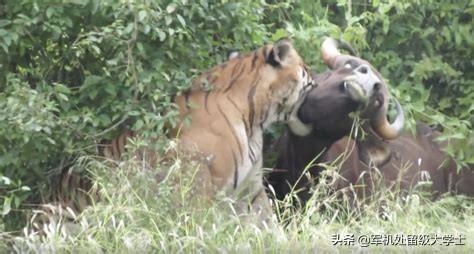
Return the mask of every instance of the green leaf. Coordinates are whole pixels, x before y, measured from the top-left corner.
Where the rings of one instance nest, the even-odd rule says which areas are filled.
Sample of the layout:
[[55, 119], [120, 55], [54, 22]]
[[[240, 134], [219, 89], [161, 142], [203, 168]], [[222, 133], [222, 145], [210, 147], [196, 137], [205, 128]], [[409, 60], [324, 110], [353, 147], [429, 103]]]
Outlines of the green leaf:
[[158, 32], [159, 39], [160, 41], [164, 41], [166, 38], [166, 33], [165, 33], [161, 30], [156, 31]]
[[61, 100], [65, 101], [69, 101], [68, 97], [66, 95], [59, 93], [57, 95]]
[[46, 9], [46, 15], [49, 20], [52, 16], [54, 12], [55, 11], [53, 7], [50, 7]]
[[5, 197], [4, 200], [3, 208], [2, 212], [2, 216], [4, 216], [8, 214], [11, 210], [11, 204], [12, 198], [10, 197]]
[[0, 19], [0, 28], [3, 27], [4, 27], [11, 24], [11, 21], [6, 19]]
[[271, 37], [274, 42], [282, 38], [287, 37], [288, 37], [288, 34], [286, 30], [284, 29], [279, 29], [271, 36], [273, 37]]
[[171, 16], [166, 16], [165, 19], [165, 23], [168, 27], [172, 22], [172, 20]]
[[117, 94], [116, 87], [114, 84], [108, 83], [110, 84], [105, 85], [105, 91], [109, 94], [115, 96]]
[[4, 176], [0, 176], [0, 182], [1, 182], [5, 185], [10, 185], [12, 183], [10, 178]]
[[83, 85], [84, 86], [86, 87], [93, 86], [99, 83], [103, 80], [103, 77], [95, 75], [90, 75], [86, 77], [84, 82]]
[[177, 16], [178, 20], [183, 27], [187, 26], [186, 25], [186, 23], [183, 17], [179, 14], [177, 14]]
[[170, 14], [174, 12], [176, 10], [177, 6], [175, 3], [170, 3], [172, 4], [169, 4], [166, 8], [167, 13]]
[[139, 111], [130, 111], [129, 110], [128, 115], [133, 116], [137, 116], [141, 114]]
[[147, 16], [147, 12], [145, 10], [141, 10], [138, 14], [138, 19], [139, 21], [143, 21], [146, 17]]
[[144, 122], [140, 119], [139, 120], [138, 119], [134, 125], [134, 129], [133, 127], [134, 130], [139, 130], [144, 126]]

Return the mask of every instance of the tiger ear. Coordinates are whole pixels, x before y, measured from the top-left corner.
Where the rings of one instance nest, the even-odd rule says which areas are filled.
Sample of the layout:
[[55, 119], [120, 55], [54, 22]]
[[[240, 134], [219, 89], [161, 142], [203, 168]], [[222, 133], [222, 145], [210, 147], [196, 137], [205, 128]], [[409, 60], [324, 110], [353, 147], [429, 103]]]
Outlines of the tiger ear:
[[282, 66], [290, 54], [291, 50], [293, 47], [290, 41], [286, 39], [281, 39], [274, 44], [272, 49], [267, 58], [267, 62], [275, 67]]

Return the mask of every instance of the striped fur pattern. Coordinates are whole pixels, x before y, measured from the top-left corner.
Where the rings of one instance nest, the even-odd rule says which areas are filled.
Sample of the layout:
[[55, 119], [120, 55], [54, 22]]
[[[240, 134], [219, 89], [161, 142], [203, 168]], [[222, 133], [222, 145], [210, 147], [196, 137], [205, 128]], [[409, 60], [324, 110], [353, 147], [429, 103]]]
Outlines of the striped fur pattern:
[[[297, 110], [299, 103], [303, 101], [305, 95], [312, 85], [312, 80], [307, 68], [302, 60], [289, 41], [281, 40], [274, 44], [265, 46], [245, 55], [231, 55], [230, 60], [215, 67], [204, 73], [194, 81], [191, 89], [182, 95], [176, 97], [175, 101], [179, 107], [183, 124], [175, 131], [184, 149], [198, 151], [204, 155], [212, 184], [220, 190], [237, 190], [244, 182], [248, 183], [246, 187], [252, 189], [249, 200], [264, 199], [258, 196], [264, 196], [261, 173], [263, 137], [263, 130], [271, 124], [278, 121], [291, 121], [291, 117]], [[186, 116], [191, 118], [190, 125], [184, 124]]]
[[125, 147], [129, 138], [133, 137], [134, 133], [131, 131], [126, 131], [122, 132], [119, 136], [114, 139], [108, 144], [107, 143], [102, 151], [103, 155], [108, 159], [115, 161], [120, 161], [121, 157], [125, 152]]
[[[268, 200], [263, 189], [261, 172], [262, 160], [263, 130], [272, 123], [279, 121], [291, 121], [304, 97], [313, 84], [310, 73], [301, 58], [288, 40], [281, 40], [273, 44], [267, 45], [245, 55], [232, 54], [227, 61], [205, 72], [194, 80], [190, 89], [184, 93], [174, 97], [174, 101], [179, 107], [181, 123], [178, 128], [171, 130], [172, 136], [178, 138], [180, 149], [193, 154], [197, 152], [199, 160], [203, 166], [201, 179], [208, 182], [213, 190], [204, 192], [212, 196], [216, 190], [223, 190], [227, 192], [244, 192], [250, 202], [260, 202], [267, 206]], [[104, 155], [108, 158], [118, 160], [123, 152], [126, 140], [132, 133], [126, 132], [113, 141], [110, 146], [104, 149]], [[188, 117], [192, 121], [185, 121]]]

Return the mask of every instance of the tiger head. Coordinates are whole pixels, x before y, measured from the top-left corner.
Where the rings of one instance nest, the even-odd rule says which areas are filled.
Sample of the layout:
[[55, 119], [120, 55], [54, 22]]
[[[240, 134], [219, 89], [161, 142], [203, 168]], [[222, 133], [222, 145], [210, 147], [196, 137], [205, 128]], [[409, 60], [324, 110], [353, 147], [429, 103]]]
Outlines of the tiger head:
[[306, 91], [308, 91], [312, 83], [311, 75], [309, 75], [308, 71], [301, 58], [292, 46], [287, 40], [283, 40], [276, 43], [275, 45], [269, 54], [267, 61], [271, 67], [267, 70], [276, 78], [270, 84], [269, 89], [273, 91], [273, 95], [279, 103], [277, 107], [278, 119], [288, 121], [288, 118], [291, 113], [296, 111], [295, 109], [299, 106], [297, 102], [301, 101]]
[[[242, 55], [235, 51], [228, 54], [229, 64], [238, 64], [250, 62], [251, 72], [247, 78], [252, 77], [248, 97], [250, 106], [254, 105], [261, 104], [261, 111], [269, 111], [263, 115], [264, 122], [262, 123], [264, 127], [276, 121], [291, 121], [304, 97], [306, 93], [313, 84], [311, 76], [307, 67], [292, 45], [290, 41], [286, 39], [282, 39], [271, 45], [264, 46], [250, 54]], [[256, 100], [252, 103], [249, 98], [254, 96]], [[266, 106], [264, 101], [270, 102]]]

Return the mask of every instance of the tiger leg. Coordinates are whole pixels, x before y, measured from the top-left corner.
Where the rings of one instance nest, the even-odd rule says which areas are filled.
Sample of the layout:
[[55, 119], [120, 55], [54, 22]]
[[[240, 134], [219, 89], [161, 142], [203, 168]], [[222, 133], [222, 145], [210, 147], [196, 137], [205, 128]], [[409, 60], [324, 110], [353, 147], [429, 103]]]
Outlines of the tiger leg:
[[254, 168], [244, 180], [236, 191], [237, 197], [237, 201], [236, 205], [237, 211], [241, 217], [243, 217], [245, 221], [258, 225], [260, 228], [273, 230], [278, 227], [278, 222], [269, 199], [266, 194], [265, 188], [263, 184], [262, 174], [261, 170]]
[[278, 224], [278, 222], [275, 214], [274, 214], [272, 206], [268, 197], [266, 194], [263, 184], [262, 184], [259, 191], [257, 192], [255, 197], [252, 200], [249, 206], [250, 213], [256, 215], [256, 217], [263, 227], [267, 228], [272, 228]]
[[287, 240], [285, 235], [283, 227], [279, 223], [270, 201], [270, 200], [266, 194], [263, 184], [260, 184], [258, 188], [255, 189], [259, 191], [254, 192], [254, 196], [247, 205], [248, 210], [248, 216], [244, 217], [244, 221], [255, 225], [259, 228], [265, 231], [271, 232], [272, 237], [273, 237], [279, 241]]

